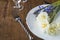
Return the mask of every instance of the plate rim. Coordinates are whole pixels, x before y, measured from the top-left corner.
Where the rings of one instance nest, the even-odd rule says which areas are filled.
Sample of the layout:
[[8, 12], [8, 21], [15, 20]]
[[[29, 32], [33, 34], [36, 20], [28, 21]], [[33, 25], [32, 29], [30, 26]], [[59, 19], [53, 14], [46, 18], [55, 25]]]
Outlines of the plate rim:
[[[29, 11], [27, 14], [26, 19], [26, 23], [28, 27], [28, 28], [32, 34], [33, 34], [39, 38], [42, 38], [43, 40], [43, 38], [38, 36], [32, 32], [27, 22], [28, 14], [29, 16], [30, 12], [40, 6], [42, 5], [39, 5], [35, 7], [30, 10]], [[50, 5], [48, 4], [41, 4], [44, 5]], [[34, 12], [38, 10], [40, 9], [35, 10]], [[44, 40], [45, 40], [46, 39], [44, 39]]]

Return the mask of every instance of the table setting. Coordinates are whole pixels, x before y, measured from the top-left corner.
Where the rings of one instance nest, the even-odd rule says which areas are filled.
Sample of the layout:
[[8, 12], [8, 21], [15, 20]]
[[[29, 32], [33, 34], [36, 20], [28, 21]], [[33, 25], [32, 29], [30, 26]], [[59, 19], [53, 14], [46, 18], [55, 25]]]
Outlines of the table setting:
[[[60, 40], [60, 37], [59, 36], [55, 36], [56, 35], [56, 32], [53, 31], [51, 29], [50, 32], [48, 31], [48, 35], [43, 33], [47, 33], [47, 32], [46, 32], [47, 30], [49, 30], [49, 29], [47, 29], [48, 27], [46, 29], [41, 28], [40, 25], [41, 23], [43, 24], [45, 22], [46, 23], [44, 19], [44, 22], [43, 22], [43, 19], [42, 18], [45, 18], [42, 16], [42, 18], [41, 19], [39, 19], [41, 15], [43, 15], [42, 13], [45, 11], [46, 12], [48, 13], [48, 15], [53, 17], [50, 17], [50, 22], [49, 23], [52, 24], [52, 25], [55, 24], [56, 25], [55, 23], [53, 23], [54, 17], [53, 15], [59, 14], [60, 15], [59, 12], [57, 10], [60, 10], [60, 9], [59, 9], [60, 7], [59, 7], [60, 4], [59, 4], [60, 2], [58, 1], [57, 2], [53, 3], [51, 5], [50, 4], [43, 4], [43, 5], [40, 5], [32, 9], [32, 10], [30, 10], [30, 12], [27, 14], [26, 22], [31, 32], [37, 36], [44, 39], [44, 40], [52, 40], [53, 39], [53, 40]], [[52, 12], [52, 10], [54, 10], [54, 8], [56, 8], [55, 10], [55, 12], [53, 11], [52, 15], [50, 12]], [[39, 13], [42, 12], [41, 15], [39, 16]], [[39, 18], [36, 19], [37, 15]], [[38, 23], [36, 22], [37, 19]], [[50, 34], [51, 31], [53, 32]], [[59, 7], [59, 8], [56, 8], [56, 7]], [[42, 22], [39, 22], [39, 21], [42, 21]], [[51, 35], [54, 35], [54, 36], [51, 36]], [[47, 6], [49, 6], [47, 7]], [[55, 6], [53, 7], [53, 6]], [[49, 21], [49, 19], [48, 20]], [[42, 32], [42, 31], [44, 31]], [[45, 8], [45, 9], [44, 8]], [[57, 13], [58, 12], [58, 13]], [[50, 15], [51, 14], [51, 15]], [[58, 16], [58, 15], [57, 15]], [[55, 19], [56, 20], [56, 19]], [[57, 22], [57, 21], [56, 21]], [[43, 22], [43, 23], [42, 22]], [[52, 23], [53, 23], [53, 24]], [[45, 25], [46, 26], [46, 25]], [[57, 26], [56, 26], [57, 27]], [[57, 29], [56, 29], [57, 30]], [[45, 30], [46, 30], [46, 31]]]
[[[15, 4], [13, 6], [10, 7], [13, 9], [11, 10], [11, 15], [15, 22], [18, 23], [18, 25], [20, 25], [21, 29], [23, 29], [24, 32], [28, 38], [27, 40], [52, 40], [53, 39], [53, 40], [59, 40], [60, 38], [59, 32], [60, 32], [60, 22], [59, 22], [60, 19], [59, 17], [60, 16], [60, 0], [57, 0], [56, 2], [51, 3], [46, 1], [46, 0], [43, 0], [44, 3], [40, 5], [36, 5], [34, 8], [31, 3], [30, 3], [31, 1], [29, 2], [29, 0], [12, 0], [13, 3]], [[29, 3], [30, 4], [29, 7], [27, 8], [27, 6], [22, 5], [26, 3], [26, 5], [28, 5], [27, 3]], [[23, 14], [27, 16], [24, 17]], [[27, 12], [25, 12], [28, 9], [28, 11]], [[31, 8], [31, 9], [28, 9], [28, 8]], [[25, 23], [24, 23], [24, 20], [25, 20]], [[26, 7], [27, 9], [25, 9]], [[20, 40], [22, 40], [21, 38]], [[23, 3], [23, 4], [20, 3]], [[23, 19], [23, 18], [25, 18]], [[26, 27], [28, 27], [26, 28]], [[29, 28], [27, 29], [27, 28]], [[20, 36], [20, 34], [19, 35]], [[7, 4], [8, 5], [8, 4]], [[33, 7], [33, 8], [32, 7]], [[25, 11], [24, 11], [25, 10]], [[22, 14], [21, 13], [22, 13]], [[22, 16], [21, 15], [22, 15]], [[23, 35], [23, 34], [22, 34]], [[38, 38], [38, 39], [37, 39]], [[19, 40], [19, 39], [18, 39]]]
[[[51, 37], [50, 36], [42, 33], [40, 34], [39, 32], [41, 32], [41, 31], [39, 31], [40, 27], [37, 27], [38, 25], [37, 24], [34, 24], [36, 20], [37, 15], [40, 13], [41, 10], [43, 13], [44, 11], [48, 13], [49, 16], [50, 16], [50, 22], [49, 23], [52, 24], [52, 22], [57, 12], [60, 10], [59, 8], [60, 8], [60, 6], [59, 6], [60, 4], [59, 5], [60, 1], [57, 1], [57, 2], [50, 4], [49, 3], [48, 4], [45, 2], [46, 4], [43, 5], [40, 5], [35, 8], [34, 8], [27, 14], [27, 17], [26, 17], [26, 23], [27, 23], [28, 27], [32, 33], [41, 38], [45, 40], [52, 40], [53, 38], [55, 38], [54, 40], [57, 40], [58, 39], [59, 40], [59, 36], [57, 37], [55, 36], [55, 37]], [[21, 22], [21, 20], [19, 16], [16, 16], [17, 17], [13, 16], [13, 17], [15, 17], [15, 20], [21, 24], [22, 28], [25, 30], [26, 33], [26, 32], [29, 38], [29, 40], [33, 40], [34, 38], [29, 34], [29, 32], [27, 31], [27, 29], [25, 29], [25, 27], [24, 27], [23, 23]], [[52, 33], [47, 33], [51, 35], [57, 34], [54, 32], [54, 33], [53, 32]], [[21, 0], [19, 1], [16, 6], [17, 9], [19, 5], [18, 5]], [[23, 6], [20, 5], [22, 10], [23, 9]], [[52, 10], [55, 9], [55, 11]], [[31, 19], [30, 17], [32, 17]], [[47, 30], [49, 30], [48, 28]], [[45, 35], [44, 37], [43, 35]], [[58, 7], [56, 8], [56, 7]], [[51, 12], [53, 12], [51, 13]], [[35, 14], [35, 16], [34, 15]], [[30, 16], [30, 15], [32, 15]], [[37, 19], [39, 19], [37, 18]], [[35, 27], [33, 28], [33, 27]], [[35, 31], [37, 31], [35, 32]], [[50, 32], [48, 31], [48, 32]], [[14, 7], [15, 8], [15, 7]], [[58, 10], [58, 11], [57, 11]], [[36, 11], [36, 12], [35, 11]], [[35, 12], [35, 13], [34, 12]], [[16, 14], [17, 15], [17, 14]], [[52, 15], [51, 15], [52, 14]], [[36, 17], [35, 17], [36, 16]], [[51, 17], [52, 16], [52, 17]], [[48, 19], [49, 20], [49, 19]], [[32, 28], [31, 28], [32, 27]], [[36, 28], [35, 28], [36, 27]], [[42, 29], [41, 29], [42, 30]], [[56, 38], [55, 37], [56, 37]]]

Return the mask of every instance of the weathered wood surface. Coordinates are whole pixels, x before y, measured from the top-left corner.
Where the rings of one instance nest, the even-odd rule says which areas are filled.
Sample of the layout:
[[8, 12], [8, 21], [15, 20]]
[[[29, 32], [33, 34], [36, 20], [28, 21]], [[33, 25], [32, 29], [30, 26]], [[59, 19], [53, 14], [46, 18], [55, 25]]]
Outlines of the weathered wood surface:
[[[0, 40], [28, 40], [28, 37], [18, 22], [15, 21], [12, 15], [12, 11], [13, 7], [14, 4], [12, 0], [0, 0]], [[40, 5], [44, 3], [43, 0], [27, 0], [29, 1], [25, 3], [21, 3], [24, 7], [24, 9], [17, 14], [21, 17], [21, 18], [23, 21], [24, 25], [27, 26], [25, 22], [27, 21], [25, 19], [28, 12], [30, 10], [36, 6]], [[38, 38], [30, 32], [31, 34], [35, 39], [33, 40], [43, 40], [39, 38]], [[57, 1], [55, 0], [46, 0], [51, 3]], [[26, 28], [27, 28], [28, 27], [26, 27]]]

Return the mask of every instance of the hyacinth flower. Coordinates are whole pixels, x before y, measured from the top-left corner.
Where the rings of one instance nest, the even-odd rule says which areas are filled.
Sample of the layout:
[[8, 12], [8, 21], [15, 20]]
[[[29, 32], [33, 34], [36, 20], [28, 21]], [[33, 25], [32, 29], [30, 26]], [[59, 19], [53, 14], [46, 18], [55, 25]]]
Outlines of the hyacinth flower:
[[57, 15], [57, 12], [60, 11], [60, 1], [57, 1], [57, 2], [50, 4], [48, 7], [44, 8], [44, 12], [47, 12], [49, 17], [50, 17], [50, 22], [48, 23], [51, 23], [56, 15]]
[[49, 6], [43, 7], [45, 6], [39, 6], [40, 9], [35, 12], [34, 15], [35, 13], [37, 17], [38, 15], [40, 12], [40, 11], [44, 9], [43, 13], [44, 12], [47, 12], [49, 17], [50, 17], [50, 19], [49, 23], [51, 23], [53, 20], [55, 16], [60, 9], [60, 0], [58, 1], [53, 3], [48, 5]]
[[50, 21], [48, 22], [52, 23], [50, 22], [53, 15], [53, 10], [57, 7], [55, 7], [51, 5], [47, 6], [49, 7], [44, 8], [44, 11], [42, 12], [47, 12], [50, 19]]
[[44, 13], [45, 12], [49, 13], [53, 11], [53, 6], [51, 5], [47, 7], [44, 9]]
[[39, 9], [35, 12], [34, 13], [36, 16], [37, 17], [41, 10], [47, 7], [48, 6], [45, 7], [42, 5], [39, 6], [40, 9]]

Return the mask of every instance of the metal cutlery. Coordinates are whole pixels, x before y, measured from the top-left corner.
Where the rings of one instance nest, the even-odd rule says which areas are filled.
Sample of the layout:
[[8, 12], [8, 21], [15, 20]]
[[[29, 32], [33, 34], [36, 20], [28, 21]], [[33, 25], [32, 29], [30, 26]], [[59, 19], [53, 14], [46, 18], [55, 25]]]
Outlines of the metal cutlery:
[[13, 10], [13, 11], [12, 15], [17, 22], [20, 23], [21, 26], [24, 30], [29, 38], [29, 40], [33, 40], [33, 38], [27, 30], [23, 24], [21, 18], [16, 14], [20, 11], [16, 10]]

